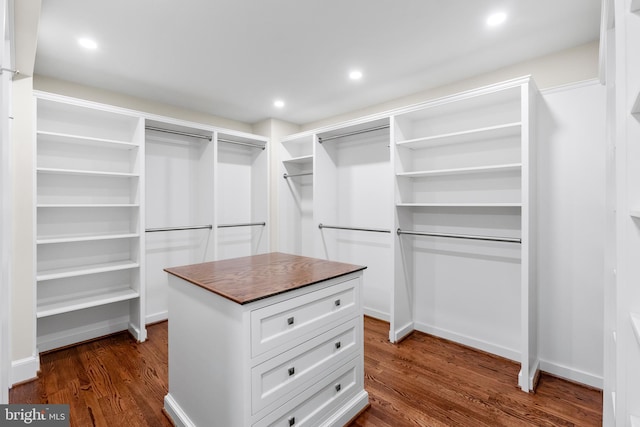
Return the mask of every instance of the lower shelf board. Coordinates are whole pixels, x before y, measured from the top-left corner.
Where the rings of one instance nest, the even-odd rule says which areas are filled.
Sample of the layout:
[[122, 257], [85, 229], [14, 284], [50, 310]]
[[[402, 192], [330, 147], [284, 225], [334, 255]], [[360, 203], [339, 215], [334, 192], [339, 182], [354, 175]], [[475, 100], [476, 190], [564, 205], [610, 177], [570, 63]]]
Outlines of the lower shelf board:
[[36, 318], [42, 318], [98, 306], [134, 299], [139, 297], [139, 293], [129, 287], [112, 290], [99, 292], [94, 292], [78, 295], [72, 295], [64, 299], [60, 298], [56, 298], [56, 300], [44, 301], [38, 303]]
[[42, 271], [38, 272], [36, 279], [39, 281], [53, 280], [63, 278], [75, 277], [94, 274], [114, 271], [131, 269], [139, 267], [139, 263], [129, 260], [130, 261], [121, 261], [76, 267]]

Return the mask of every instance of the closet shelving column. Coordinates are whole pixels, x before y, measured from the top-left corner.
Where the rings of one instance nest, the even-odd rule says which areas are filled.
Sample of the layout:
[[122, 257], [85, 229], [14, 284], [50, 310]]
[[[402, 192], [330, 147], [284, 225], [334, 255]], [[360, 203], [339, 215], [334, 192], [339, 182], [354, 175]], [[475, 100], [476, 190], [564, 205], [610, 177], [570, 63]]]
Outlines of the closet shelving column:
[[389, 303], [393, 285], [392, 240], [393, 210], [392, 206], [393, 194], [389, 144], [389, 117], [379, 118], [318, 131], [315, 156], [314, 190], [315, 242], [317, 255], [330, 260], [368, 266], [364, 274], [363, 298], [365, 315], [389, 321], [390, 308]]
[[618, 426], [640, 426], [640, 267], [638, 261], [640, 253], [640, 74], [640, 3], [636, 0], [620, 0], [615, 2], [616, 50], [616, 132], [617, 182], [619, 190], [617, 200], [618, 254], [617, 277], [617, 316], [616, 404], [615, 421]]
[[214, 220], [214, 154], [213, 131], [204, 129], [196, 124], [170, 120], [166, 118], [145, 119], [145, 162], [146, 244], [146, 300], [147, 322], [157, 322], [168, 318], [168, 276], [163, 268], [213, 261], [215, 249], [213, 224]]
[[613, 0], [602, 0], [602, 15], [600, 32], [600, 80], [606, 87], [606, 149], [605, 153], [606, 163], [606, 192], [605, 201], [606, 213], [605, 218], [606, 228], [604, 246], [604, 290], [603, 297], [604, 313], [603, 392], [603, 426], [615, 426], [616, 400], [616, 382], [617, 325], [616, 321], [617, 315], [616, 264], [617, 260], [616, 229], [616, 151], [615, 76], [615, 35], [614, 4]]
[[523, 78], [429, 102], [393, 116], [393, 161], [395, 170], [396, 212], [395, 284], [393, 296], [390, 341], [397, 341], [415, 329], [437, 335], [518, 361], [522, 368], [518, 381], [523, 390], [532, 391], [538, 367], [537, 352], [535, 269], [535, 155], [531, 121], [533, 105], [537, 92], [530, 78]]
[[279, 188], [279, 251], [304, 256], [314, 256], [313, 237], [315, 233], [313, 203], [313, 150], [315, 138], [313, 134], [304, 134], [286, 138], [281, 141], [280, 148], [281, 170]]
[[268, 186], [269, 161], [266, 146], [268, 139], [249, 134], [215, 132], [216, 151], [215, 162], [215, 198], [216, 220], [214, 226], [216, 230], [216, 260], [260, 254], [269, 251], [268, 212], [269, 191]]
[[37, 117], [36, 148], [36, 246], [37, 344], [40, 352], [125, 329], [141, 342], [146, 339], [144, 316], [144, 275], [142, 266], [144, 246], [143, 232], [143, 185], [142, 160], [144, 156], [143, 137], [143, 124], [140, 118], [109, 107], [38, 92], [36, 96]]

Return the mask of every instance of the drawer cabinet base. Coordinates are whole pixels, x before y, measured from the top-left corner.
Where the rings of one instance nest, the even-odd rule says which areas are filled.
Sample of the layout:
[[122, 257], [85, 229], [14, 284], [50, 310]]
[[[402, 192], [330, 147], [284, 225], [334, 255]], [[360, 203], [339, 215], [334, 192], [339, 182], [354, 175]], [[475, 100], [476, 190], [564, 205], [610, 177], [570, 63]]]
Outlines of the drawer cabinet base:
[[[242, 305], [202, 286], [197, 286], [182, 277], [169, 275], [169, 391], [164, 400], [165, 413], [177, 427], [342, 427], [368, 406], [368, 395], [364, 389], [364, 363], [361, 289], [362, 283], [361, 269]], [[244, 268], [227, 279], [234, 280], [246, 273]], [[223, 262], [196, 265], [211, 268]], [[220, 282], [226, 276], [209, 272]], [[273, 273], [263, 272], [261, 276], [273, 278]], [[306, 277], [311, 273], [304, 268], [301, 273]], [[276, 271], [282, 270], [282, 266], [276, 263]]]

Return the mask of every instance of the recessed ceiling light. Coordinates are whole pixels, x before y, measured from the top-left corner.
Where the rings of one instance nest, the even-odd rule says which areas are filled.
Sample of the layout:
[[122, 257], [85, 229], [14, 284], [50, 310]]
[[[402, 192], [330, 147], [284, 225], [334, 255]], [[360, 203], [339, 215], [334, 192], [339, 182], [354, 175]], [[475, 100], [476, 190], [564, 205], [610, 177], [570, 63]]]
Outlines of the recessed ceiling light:
[[283, 100], [277, 99], [279, 100], [275, 100], [273, 104], [276, 108], [283, 108], [285, 106], [285, 102]]
[[362, 78], [363, 74], [361, 71], [357, 70], [354, 70], [349, 73], [349, 78], [352, 80], [359, 80]]
[[507, 17], [506, 13], [502, 12], [492, 13], [487, 19], [486, 22], [488, 26], [493, 27], [497, 26], [505, 22]]
[[92, 49], [92, 50], [97, 48], [97, 44], [94, 40], [87, 38], [79, 38], [78, 40], [78, 44], [83, 47], [87, 49]]

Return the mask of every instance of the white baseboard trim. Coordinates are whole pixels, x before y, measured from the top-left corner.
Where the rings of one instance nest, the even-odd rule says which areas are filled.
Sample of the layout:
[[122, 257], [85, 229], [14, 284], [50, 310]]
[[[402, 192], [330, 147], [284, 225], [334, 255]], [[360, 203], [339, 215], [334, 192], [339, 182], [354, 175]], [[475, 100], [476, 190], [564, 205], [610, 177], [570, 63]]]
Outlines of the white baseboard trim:
[[543, 360], [540, 360], [540, 370], [558, 377], [593, 387], [602, 390], [604, 384], [602, 375], [600, 376], [563, 365], [556, 363]]
[[16, 384], [37, 378], [37, 375], [40, 368], [40, 360], [38, 355], [33, 355], [27, 358], [17, 360], [11, 362], [10, 382], [12, 386]]
[[147, 334], [146, 327], [142, 328], [138, 328], [131, 324], [128, 325], [128, 330], [130, 334], [134, 337], [135, 337], [138, 342], [142, 342], [146, 341], [147, 337]]
[[161, 311], [163, 312], [159, 312], [152, 314], [148, 314], [145, 319], [146, 323], [146, 324], [150, 324], [159, 322], [164, 321], [168, 319], [168, 311]]
[[107, 322], [102, 322], [100, 326], [90, 325], [88, 327], [76, 328], [71, 331], [66, 331], [63, 333], [59, 333], [38, 337], [38, 352], [41, 352], [54, 349], [108, 335], [118, 332], [129, 330], [129, 322], [123, 318], [123, 320], [117, 321], [112, 324], [104, 324]]
[[350, 421], [354, 419], [361, 411], [369, 405], [368, 394], [365, 390], [362, 390], [337, 412], [321, 424], [323, 427], [344, 426]]
[[365, 315], [376, 319], [388, 322], [390, 322], [390, 315], [387, 313], [377, 310], [365, 307], [364, 308], [363, 310]]
[[521, 389], [526, 392], [534, 391], [539, 374], [540, 368], [540, 362], [538, 358], [531, 363], [529, 367], [529, 372], [526, 373], [526, 377], [522, 377], [524, 373], [522, 367], [521, 368], [518, 375], [518, 384]]
[[429, 325], [419, 322], [415, 322], [414, 325], [416, 330], [474, 348], [493, 354], [518, 362], [520, 362], [520, 354], [518, 351], [496, 344], [481, 340]]
[[197, 427], [189, 418], [172, 396], [169, 392], [164, 398], [164, 409], [166, 413], [170, 418], [175, 427]]
[[415, 329], [414, 324], [413, 322], [409, 322], [395, 331], [390, 331], [390, 335], [389, 340], [394, 343], [399, 341], [406, 337], [409, 334]]

